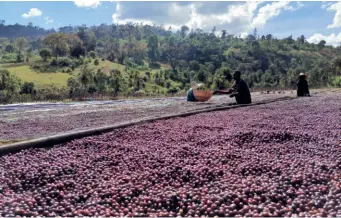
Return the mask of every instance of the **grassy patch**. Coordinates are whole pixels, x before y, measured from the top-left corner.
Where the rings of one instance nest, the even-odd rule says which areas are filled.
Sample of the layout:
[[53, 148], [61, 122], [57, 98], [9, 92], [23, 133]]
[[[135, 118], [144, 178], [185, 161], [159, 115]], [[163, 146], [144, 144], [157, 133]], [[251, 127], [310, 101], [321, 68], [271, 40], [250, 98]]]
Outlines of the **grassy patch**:
[[[81, 71], [82, 66], [77, 68], [69, 74], [70, 73], [63, 73], [62, 70], [66, 70], [70, 67], [55, 67], [49, 66], [49, 62], [45, 63], [38, 59], [32, 63], [43, 66], [46, 65], [46, 72], [41, 72], [36, 69], [32, 69], [27, 63], [0, 64], [0, 69], [8, 69], [12, 73], [19, 77], [24, 82], [34, 82], [37, 88], [41, 88], [53, 85], [59, 88], [67, 86], [67, 81], [70, 77], [79, 75]], [[125, 71], [127, 66], [107, 61], [108, 60], [103, 61], [99, 58], [99, 65], [94, 65], [94, 59], [91, 59], [91, 62], [86, 65], [95, 72], [96, 72], [100, 69], [108, 75], [110, 74], [111, 70], [116, 69], [120, 70], [125, 78], [129, 78], [129, 73]], [[151, 93], [155, 91], [162, 93], [168, 91], [164, 87], [158, 86], [154, 87], [154, 81], [152, 80], [146, 83], [145, 91]], [[153, 75], [161, 70], [170, 69], [169, 65], [161, 64], [161, 69], [157, 69], [139, 70], [141, 77], [145, 76], [145, 72], [149, 71]]]
[[6, 68], [7, 69], [12, 73], [17, 76], [25, 82], [34, 82], [34, 84], [38, 87], [36, 88], [40, 88], [53, 85], [60, 88], [62, 87], [66, 87], [68, 78], [72, 77], [71, 76], [70, 74], [58, 72], [54, 73], [41, 73], [34, 71], [29, 67], [31, 66], [25, 65], [27, 66], [22, 66]]

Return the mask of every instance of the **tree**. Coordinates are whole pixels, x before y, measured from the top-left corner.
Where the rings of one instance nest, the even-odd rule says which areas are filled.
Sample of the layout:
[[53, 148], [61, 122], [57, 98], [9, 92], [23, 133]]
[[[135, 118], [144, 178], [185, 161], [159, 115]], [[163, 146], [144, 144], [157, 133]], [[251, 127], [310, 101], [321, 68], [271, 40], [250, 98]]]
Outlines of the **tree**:
[[33, 82], [26, 82], [22, 85], [21, 89], [20, 94], [36, 94], [35, 86]]
[[326, 41], [325, 40], [321, 40], [318, 44], [318, 49], [321, 50], [325, 47]]
[[148, 42], [148, 56], [152, 62], [155, 62], [158, 56], [158, 37], [156, 35], [152, 35], [154, 36], [149, 37]]
[[335, 76], [339, 74], [340, 73], [338, 73], [341, 68], [341, 57], [339, 57], [341, 56], [337, 57], [333, 60], [332, 60], [331, 64], [333, 69], [335, 73]]
[[14, 48], [13, 45], [10, 44], [5, 47], [5, 52], [11, 53], [14, 52]]
[[99, 92], [103, 92], [105, 91], [107, 87], [108, 77], [104, 72], [100, 70], [101, 71], [99, 71], [95, 74], [94, 81], [97, 88]]
[[88, 29], [84, 26], [80, 27], [79, 26], [79, 30], [77, 34], [79, 38], [83, 41], [84, 45], [85, 48], [87, 52], [92, 51], [94, 51], [96, 47], [96, 34], [95, 36], [94, 32], [87, 30]]
[[80, 83], [85, 89], [86, 90], [90, 85], [91, 84], [93, 83], [94, 79], [94, 75], [92, 71], [92, 70], [87, 67], [84, 67], [81, 71], [80, 78], [79, 76]]
[[223, 89], [230, 87], [230, 82], [232, 79], [231, 71], [230, 68], [226, 67], [222, 67], [216, 71], [213, 78], [213, 86], [214, 88]]
[[78, 81], [73, 77], [70, 77], [67, 82], [67, 86], [69, 91], [69, 95], [72, 96], [70, 97], [75, 96], [73, 95], [81, 90], [80, 88], [80, 85]]
[[256, 58], [257, 57], [258, 57], [260, 53], [260, 46], [258, 42], [259, 41], [253, 41], [251, 45], [252, 51]]
[[52, 53], [52, 55], [56, 57], [56, 58], [59, 56], [64, 56], [68, 54], [70, 50], [70, 47], [67, 42], [68, 42], [68, 38], [66, 34], [62, 33], [55, 33], [49, 35], [43, 40], [43, 44], [47, 47], [51, 49]]
[[224, 40], [226, 39], [227, 31], [225, 30], [220, 31], [222, 32], [221, 39]]
[[80, 44], [77, 45], [71, 48], [70, 53], [71, 56], [76, 58], [80, 58], [81, 56], [85, 56], [85, 54], [86, 52], [84, 47]]
[[90, 51], [92, 52], [89, 52], [89, 56], [94, 59], [96, 58], [96, 53], [94, 51]]
[[181, 29], [180, 33], [182, 38], [186, 38], [185, 37], [187, 34], [189, 30], [189, 28], [185, 25], [181, 27]]
[[15, 44], [18, 50], [18, 56], [17, 61], [20, 62], [22, 61], [22, 55], [23, 55], [22, 53], [23, 51], [26, 47], [28, 43], [29, 42], [25, 39], [27, 38], [19, 37], [21, 38], [17, 38], [15, 41]]
[[212, 34], [214, 34], [215, 36], [216, 31], [216, 27], [214, 26], [212, 30]]
[[303, 35], [301, 35], [300, 39], [300, 43], [303, 44], [305, 43], [305, 36]]
[[10, 73], [8, 70], [5, 69], [1, 70], [0, 68], [0, 102], [3, 103], [9, 102], [19, 94], [21, 84], [21, 80], [16, 76]]
[[120, 71], [115, 69], [110, 72], [109, 85], [109, 86], [112, 90], [114, 95], [116, 96], [119, 92], [124, 90], [124, 80]]
[[39, 53], [39, 54], [43, 60], [44, 62], [48, 61], [46, 60], [52, 56], [52, 55], [50, 50], [46, 48], [42, 49], [41, 49]]
[[258, 37], [257, 29], [255, 27], [253, 35], [256, 40]]
[[113, 38], [111, 38], [105, 43], [105, 47], [104, 52], [108, 60], [114, 62], [119, 53], [119, 50], [120, 46], [119, 41]]
[[271, 39], [272, 41], [273, 37], [271, 34], [267, 34], [265, 38], [266, 38], [266, 40], [270, 41]]

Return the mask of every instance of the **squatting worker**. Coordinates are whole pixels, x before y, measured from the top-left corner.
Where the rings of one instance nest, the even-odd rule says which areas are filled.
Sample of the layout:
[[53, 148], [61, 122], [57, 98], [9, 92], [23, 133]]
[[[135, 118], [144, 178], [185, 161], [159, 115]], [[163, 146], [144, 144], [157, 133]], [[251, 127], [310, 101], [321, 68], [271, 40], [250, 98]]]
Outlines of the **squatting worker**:
[[244, 79], [241, 78], [241, 72], [239, 71], [235, 71], [233, 75], [234, 80], [235, 80], [231, 88], [227, 91], [222, 91], [218, 90], [213, 93], [216, 94], [230, 94], [230, 97], [235, 97], [237, 104], [248, 104], [252, 103], [251, 98], [251, 96], [248, 85], [247, 84]]
[[192, 81], [191, 83], [191, 87], [187, 94], [187, 101], [190, 102], [195, 102], [197, 101], [194, 95], [194, 94], [193, 90], [197, 89], [201, 86], [202, 86], [201, 82], [200, 84], [195, 83], [197, 82]]
[[297, 83], [297, 94], [298, 98], [300, 96], [310, 96], [308, 85], [306, 78], [306, 75], [304, 73], [300, 73], [298, 82]]

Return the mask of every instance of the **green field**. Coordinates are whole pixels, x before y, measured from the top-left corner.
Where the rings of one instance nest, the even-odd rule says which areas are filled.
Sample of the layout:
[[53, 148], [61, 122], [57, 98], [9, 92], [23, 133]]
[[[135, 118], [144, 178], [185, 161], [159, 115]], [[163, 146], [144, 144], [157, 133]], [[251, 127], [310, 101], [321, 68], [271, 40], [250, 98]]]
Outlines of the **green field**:
[[66, 87], [67, 81], [72, 75], [65, 73], [58, 72], [54, 73], [41, 73], [34, 71], [27, 65], [23, 66], [16, 66], [7, 68], [7, 67], [0, 66], [0, 68], [4, 68], [8, 70], [13, 74], [17, 76], [25, 82], [34, 82], [34, 84], [38, 87], [36, 88], [41, 88], [53, 85], [60, 88], [64, 86], [65, 87]]
[[[38, 89], [50, 86], [52, 85], [59, 88], [66, 87], [67, 85], [67, 80], [71, 77], [78, 75], [82, 69], [80, 67], [76, 68], [73, 72], [69, 73], [64, 73], [61, 71], [69, 68], [57, 68], [53, 70], [54, 72], [40, 72], [31, 68], [29, 64], [22, 63], [20, 64], [12, 63], [14, 64], [0, 64], [0, 69], [7, 69], [13, 74], [17, 76], [24, 82], [33, 82]], [[99, 60], [99, 64], [97, 67], [93, 63], [92, 59], [90, 64], [89, 62], [87, 66], [95, 72], [100, 69], [104, 72], [109, 75], [111, 70], [116, 69], [120, 70], [123, 74], [123, 75], [127, 77], [126, 66], [116, 63], [111, 62], [106, 60], [104, 61]], [[166, 91], [165, 87], [153, 86], [152, 81], [148, 81], [146, 85], [145, 91], [149, 92], [153, 92], [155, 90]], [[148, 70], [139, 70], [141, 76], [144, 76], [146, 71], [150, 71], [152, 75], [160, 70], [154, 69], [150, 69]], [[170, 69], [165, 65], [161, 65], [161, 70]], [[40, 62], [42, 60], [36, 60]], [[174, 84], [176, 83], [172, 81]]]

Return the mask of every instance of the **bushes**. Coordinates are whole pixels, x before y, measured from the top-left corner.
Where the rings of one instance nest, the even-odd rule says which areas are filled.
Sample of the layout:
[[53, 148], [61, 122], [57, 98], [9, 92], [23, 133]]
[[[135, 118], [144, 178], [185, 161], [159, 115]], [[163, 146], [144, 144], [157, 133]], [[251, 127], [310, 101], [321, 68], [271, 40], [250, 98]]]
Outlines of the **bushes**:
[[28, 94], [35, 95], [36, 93], [35, 86], [33, 82], [25, 82], [21, 87], [20, 95], [21, 94]]
[[97, 66], [99, 65], [99, 60], [97, 59], [94, 60], [94, 65]]
[[336, 77], [332, 80], [331, 85], [335, 87], [341, 87], [341, 76], [337, 77]]
[[92, 52], [89, 52], [89, 56], [94, 59], [95, 57], [96, 59], [96, 53], [94, 51], [90, 51]]
[[41, 50], [40, 50], [39, 54], [45, 63], [47, 60], [47, 59], [51, 57], [52, 55], [51, 51], [49, 49], [45, 48]]
[[152, 62], [150, 63], [149, 64], [149, 68], [154, 69], [160, 69], [161, 67], [162, 66], [158, 63], [156, 62]]
[[174, 94], [180, 91], [178, 87], [174, 86], [173, 86], [168, 89], [168, 93], [173, 94]]
[[73, 61], [69, 58], [65, 57], [62, 57], [58, 59], [53, 59], [50, 64], [51, 66], [66, 67], [71, 67], [73, 65]]
[[13, 63], [17, 62], [17, 55], [14, 53], [5, 53], [0, 60], [0, 63]]

